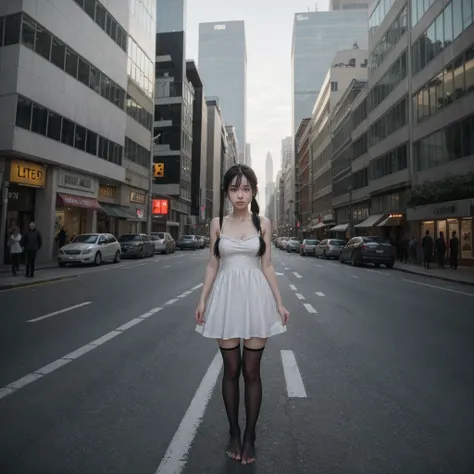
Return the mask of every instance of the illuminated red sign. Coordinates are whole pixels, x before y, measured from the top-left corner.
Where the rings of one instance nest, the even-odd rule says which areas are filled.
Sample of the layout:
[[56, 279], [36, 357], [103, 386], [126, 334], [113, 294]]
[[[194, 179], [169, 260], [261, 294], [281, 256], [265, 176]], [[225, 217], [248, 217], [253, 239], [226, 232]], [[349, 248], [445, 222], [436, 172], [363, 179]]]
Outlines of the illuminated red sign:
[[164, 199], [153, 199], [152, 202], [152, 211], [153, 215], [167, 215], [168, 213], [168, 200]]

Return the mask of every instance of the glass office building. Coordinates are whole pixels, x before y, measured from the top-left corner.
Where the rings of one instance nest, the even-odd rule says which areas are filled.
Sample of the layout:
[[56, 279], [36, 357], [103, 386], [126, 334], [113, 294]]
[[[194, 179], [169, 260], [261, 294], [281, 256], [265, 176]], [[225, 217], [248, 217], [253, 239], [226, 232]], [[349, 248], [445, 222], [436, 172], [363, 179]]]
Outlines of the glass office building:
[[368, 13], [366, 9], [343, 10], [299, 13], [295, 15], [293, 31], [292, 56], [292, 85], [293, 135], [303, 118], [311, 117], [313, 108], [320, 89], [337, 51], [351, 49], [356, 42], [360, 49], [368, 49]]
[[225, 123], [235, 127], [237, 138], [240, 148], [240, 162], [244, 162], [246, 138], [247, 80], [247, 62], [245, 28], [244, 21], [229, 21], [231, 22], [203, 23], [199, 24], [199, 70], [204, 86], [206, 96], [218, 96]]

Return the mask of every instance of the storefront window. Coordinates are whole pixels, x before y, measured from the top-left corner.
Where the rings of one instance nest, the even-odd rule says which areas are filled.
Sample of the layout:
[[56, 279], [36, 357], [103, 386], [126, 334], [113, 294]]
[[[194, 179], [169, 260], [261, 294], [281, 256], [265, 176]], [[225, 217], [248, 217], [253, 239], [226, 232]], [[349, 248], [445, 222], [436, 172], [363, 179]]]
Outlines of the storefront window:
[[429, 230], [430, 233], [433, 238], [435, 238], [435, 228], [434, 221], [425, 221], [423, 222], [422, 223], [422, 233], [421, 237], [422, 239], [425, 235], [427, 230]]
[[441, 232], [443, 232], [443, 234], [446, 240], [446, 232], [447, 228], [446, 221], [442, 220], [437, 222], [437, 236], [435, 237], [439, 237]]
[[462, 220], [461, 227], [461, 235], [460, 235], [462, 258], [472, 258], [473, 254], [472, 247], [473, 249], [472, 228], [472, 222], [473, 222], [471, 218], [467, 218]]

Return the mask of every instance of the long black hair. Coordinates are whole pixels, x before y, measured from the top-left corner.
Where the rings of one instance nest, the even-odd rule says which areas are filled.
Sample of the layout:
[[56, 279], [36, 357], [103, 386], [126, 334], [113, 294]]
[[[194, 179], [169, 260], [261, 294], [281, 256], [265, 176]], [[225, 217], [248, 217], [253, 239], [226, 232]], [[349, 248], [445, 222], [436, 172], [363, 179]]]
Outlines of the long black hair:
[[[259, 215], [260, 209], [256, 199], [258, 181], [255, 173], [253, 169], [246, 165], [234, 165], [228, 169], [224, 176], [220, 192], [219, 230], [222, 229], [224, 214], [225, 195], [235, 178], [235, 185], [239, 187], [243, 176], [246, 178], [252, 190], [253, 195], [251, 205], [252, 221], [259, 234], [259, 249], [256, 256], [262, 256], [266, 250], [266, 245], [262, 236], [260, 219]], [[219, 258], [220, 257], [219, 250], [220, 233], [214, 245], [214, 255]]]

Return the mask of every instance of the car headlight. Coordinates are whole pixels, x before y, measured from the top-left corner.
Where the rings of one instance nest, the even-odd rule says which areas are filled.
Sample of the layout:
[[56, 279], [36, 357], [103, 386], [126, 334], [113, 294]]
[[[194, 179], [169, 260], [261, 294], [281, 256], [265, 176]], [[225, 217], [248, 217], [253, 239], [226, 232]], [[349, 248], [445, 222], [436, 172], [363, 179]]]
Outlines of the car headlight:
[[92, 250], [92, 248], [87, 248], [89, 249], [86, 249], [81, 253], [85, 255], [88, 254], [92, 253], [93, 248]]
[[65, 255], [64, 251], [63, 250], [59, 250], [58, 254], [61, 255]]

